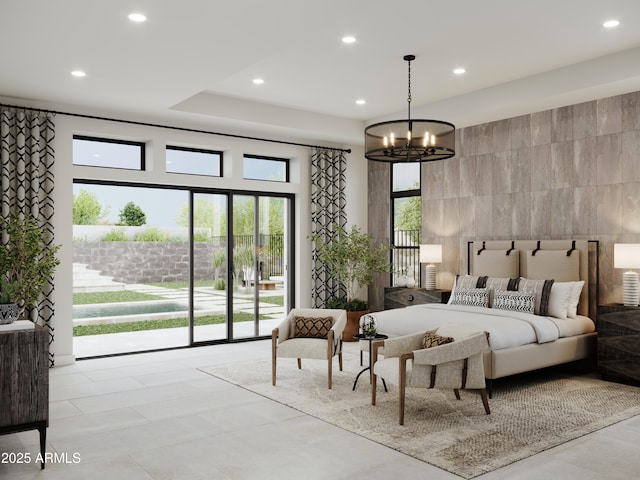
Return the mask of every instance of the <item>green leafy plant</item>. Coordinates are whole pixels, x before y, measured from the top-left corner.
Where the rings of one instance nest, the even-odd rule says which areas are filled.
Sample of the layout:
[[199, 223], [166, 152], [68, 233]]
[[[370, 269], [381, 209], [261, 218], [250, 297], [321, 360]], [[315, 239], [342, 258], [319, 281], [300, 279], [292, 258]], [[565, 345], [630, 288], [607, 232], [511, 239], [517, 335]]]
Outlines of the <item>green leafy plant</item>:
[[371, 236], [362, 232], [357, 226], [353, 226], [350, 232], [340, 226], [336, 225], [335, 230], [336, 234], [333, 239], [326, 240], [318, 235], [311, 236], [311, 240], [315, 243], [319, 259], [326, 264], [329, 275], [340, 282], [345, 286], [347, 295], [345, 300], [335, 299], [333, 304], [344, 301], [345, 309], [352, 311], [354, 306], [364, 306], [363, 310], [367, 309], [367, 302], [354, 298], [360, 288], [372, 284], [375, 274], [390, 271], [389, 254], [390, 247], [382, 244], [373, 245], [373, 240]]
[[233, 250], [233, 254], [234, 268], [237, 280], [240, 281], [241, 275], [239, 274], [243, 273], [244, 279], [247, 283], [246, 286], [249, 286], [250, 277], [250, 273], [254, 265], [254, 250], [253, 245], [236, 245]]
[[170, 241], [170, 237], [167, 233], [162, 231], [156, 227], [149, 227], [142, 231], [135, 234], [134, 241], [141, 242], [166, 242]]
[[220, 277], [221, 269], [226, 263], [226, 250], [222, 248], [218, 248], [213, 250], [212, 255], [212, 263], [214, 270], [214, 280], [218, 280]]
[[363, 311], [368, 309], [368, 302], [360, 299], [356, 299], [346, 300], [348, 299], [343, 297], [341, 298], [335, 297], [328, 300], [327, 304], [327, 308], [334, 309], [343, 309], [343, 310], [356, 312]]
[[0, 288], [2, 288], [2, 299], [9, 298], [9, 303], [16, 303], [19, 308], [19, 314], [21, 317], [25, 309], [34, 305], [42, 293], [44, 286], [49, 280], [60, 261], [55, 256], [60, 246], [50, 245], [47, 231], [39, 225], [32, 215], [14, 212], [6, 217], [0, 217], [0, 223], [3, 234], [7, 240], [0, 243]]
[[101, 241], [108, 242], [125, 242], [129, 241], [129, 240], [123, 227], [115, 228], [111, 230], [105, 234], [101, 237]]
[[121, 224], [128, 226], [143, 226], [146, 222], [146, 216], [143, 210], [137, 205], [134, 202], [130, 201], [123, 207], [119, 214], [119, 220]]
[[19, 282], [9, 282], [4, 275], [0, 279], [0, 304], [14, 303], [14, 298], [17, 298], [19, 290]]
[[[196, 230], [193, 234], [194, 242], [208, 243], [211, 242], [211, 238], [210, 234], [206, 231]], [[181, 241], [188, 241], [185, 237], [185, 239]]]
[[95, 194], [82, 189], [77, 195], [73, 194], [72, 215], [73, 225], [97, 225], [109, 214], [109, 206], [103, 208]]
[[225, 290], [226, 288], [226, 283], [225, 279], [221, 278], [219, 278], [214, 281], [214, 289], [217, 290]]

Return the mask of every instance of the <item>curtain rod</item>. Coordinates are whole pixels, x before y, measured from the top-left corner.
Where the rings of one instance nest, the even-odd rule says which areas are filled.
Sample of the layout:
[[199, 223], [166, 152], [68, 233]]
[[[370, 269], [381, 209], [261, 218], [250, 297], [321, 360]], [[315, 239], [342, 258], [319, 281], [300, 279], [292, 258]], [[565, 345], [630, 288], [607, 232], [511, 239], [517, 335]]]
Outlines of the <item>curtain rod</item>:
[[0, 103], [0, 107], [13, 108], [18, 109], [45, 113], [49, 114], [60, 115], [121, 123], [150, 127], [170, 129], [192, 133], [198, 133], [221, 136], [240, 139], [266, 142], [296, 146], [324, 149], [347, 153], [351, 153], [351, 149], [346, 149], [335, 147], [329, 147], [279, 140], [226, 133], [204, 130], [151, 123], [128, 120], [74, 113], [43, 109], [39, 108], [11, 105]]

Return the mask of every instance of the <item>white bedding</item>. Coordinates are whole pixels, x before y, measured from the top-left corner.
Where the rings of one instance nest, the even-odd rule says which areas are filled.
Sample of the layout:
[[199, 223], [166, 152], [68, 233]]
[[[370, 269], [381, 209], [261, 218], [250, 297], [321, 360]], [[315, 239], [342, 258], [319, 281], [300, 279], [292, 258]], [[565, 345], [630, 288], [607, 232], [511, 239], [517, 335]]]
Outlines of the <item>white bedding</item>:
[[457, 324], [489, 332], [491, 349], [498, 350], [533, 343], [545, 343], [554, 341], [561, 337], [572, 336], [595, 331], [595, 325], [588, 317], [580, 316], [573, 318], [562, 319], [511, 311], [480, 307], [437, 304], [425, 304], [373, 313], [369, 314], [375, 318], [377, 330], [382, 333], [397, 335], [404, 335], [436, 328], [444, 324]]

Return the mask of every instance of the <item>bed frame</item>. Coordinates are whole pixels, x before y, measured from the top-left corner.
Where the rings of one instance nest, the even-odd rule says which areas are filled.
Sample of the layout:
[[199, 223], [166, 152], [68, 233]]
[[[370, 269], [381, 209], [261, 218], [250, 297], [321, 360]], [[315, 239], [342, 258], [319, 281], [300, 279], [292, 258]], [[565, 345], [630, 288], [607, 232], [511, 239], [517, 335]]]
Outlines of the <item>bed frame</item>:
[[[598, 292], [598, 241], [580, 240], [515, 240], [501, 241], [492, 240], [468, 242], [468, 273], [474, 275], [486, 275], [496, 277], [514, 277], [519, 276], [536, 279], [553, 279], [557, 281], [585, 281], [577, 313], [590, 317], [595, 323]], [[571, 337], [561, 338], [553, 342], [541, 344], [532, 344], [488, 352], [484, 356], [485, 375], [491, 393], [491, 380], [552, 366], [592, 358], [596, 355], [596, 332]]]

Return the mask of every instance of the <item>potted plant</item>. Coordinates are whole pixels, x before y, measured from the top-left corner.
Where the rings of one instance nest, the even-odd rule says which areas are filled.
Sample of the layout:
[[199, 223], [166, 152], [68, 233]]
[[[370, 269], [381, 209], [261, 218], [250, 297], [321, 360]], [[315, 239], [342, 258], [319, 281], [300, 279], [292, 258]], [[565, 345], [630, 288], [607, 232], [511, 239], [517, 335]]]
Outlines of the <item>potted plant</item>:
[[254, 250], [253, 245], [236, 245], [233, 250], [234, 270], [235, 268], [238, 286], [240, 286], [244, 283], [245, 290], [249, 290], [253, 279], [252, 276], [254, 264]]
[[348, 314], [347, 325], [343, 337], [345, 341], [351, 341], [353, 336], [358, 333], [360, 316], [368, 312], [368, 301], [356, 298], [359, 289], [368, 286], [373, 282], [375, 274], [390, 271], [389, 254], [390, 247], [382, 244], [374, 245], [371, 236], [362, 232], [357, 226], [352, 226], [351, 231], [346, 231], [342, 226], [336, 226], [336, 236], [330, 241], [326, 241], [317, 235], [312, 236], [312, 240], [315, 244], [319, 259], [326, 264], [330, 276], [344, 285], [346, 289], [346, 298], [332, 298], [328, 303], [328, 308], [339, 308], [347, 310]]
[[[13, 311], [17, 311], [17, 317], [22, 317], [26, 308], [33, 306], [41, 295], [43, 289], [59, 262], [55, 255], [60, 246], [49, 246], [46, 230], [38, 225], [34, 217], [30, 214], [22, 214], [15, 212], [5, 217], [0, 217], [0, 228], [2, 232], [2, 241], [0, 241], [0, 302], [8, 304], [14, 304], [18, 307], [10, 307]], [[4, 323], [9, 323], [13, 320], [4, 319]]]
[[4, 276], [0, 278], [0, 325], [12, 323], [18, 318], [19, 309], [17, 304], [12, 302], [15, 297], [18, 285], [14, 282], [8, 282]]

